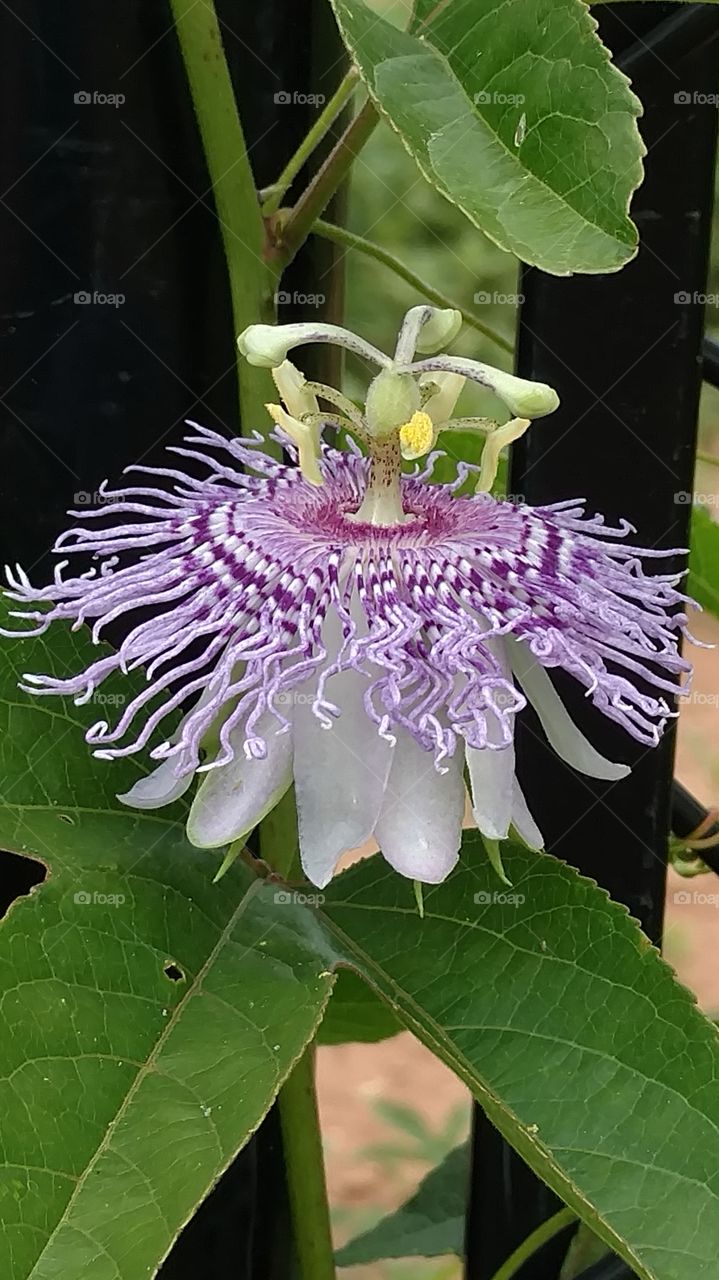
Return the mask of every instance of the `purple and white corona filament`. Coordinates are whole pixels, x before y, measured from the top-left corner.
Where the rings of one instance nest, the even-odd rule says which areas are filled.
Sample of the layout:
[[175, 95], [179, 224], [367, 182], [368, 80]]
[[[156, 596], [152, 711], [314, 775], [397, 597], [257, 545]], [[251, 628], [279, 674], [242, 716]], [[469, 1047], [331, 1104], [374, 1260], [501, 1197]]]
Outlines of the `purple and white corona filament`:
[[[157, 808], [181, 796], [198, 777], [188, 821], [188, 838], [201, 848], [221, 846], [246, 835], [295, 781], [303, 866], [316, 886], [327, 884], [341, 855], [374, 835], [386, 859], [403, 875], [433, 884], [446, 878], [458, 856], [468, 768], [476, 824], [493, 841], [514, 830], [533, 848], [543, 843], [514, 775], [514, 716], [530, 700], [554, 749], [573, 766], [594, 777], [619, 780], [628, 770], [601, 757], [573, 724], [547, 673], [559, 667], [578, 680], [595, 706], [641, 743], [657, 744], [688, 666], [676, 644], [686, 621], [676, 574], [645, 575], [641, 561], [669, 554], [627, 546], [628, 525], [608, 529], [599, 515], [587, 519], [580, 499], [535, 509], [489, 496], [500, 449], [558, 403], [553, 390], [467, 360], [430, 353], [453, 339], [457, 314], [418, 306], [406, 316], [392, 359], [334, 326], [253, 326], [240, 337], [240, 349], [252, 363], [271, 366], [284, 404], [269, 406], [283, 443], [301, 464], [288, 467], [264, 454], [258, 440], [229, 440], [194, 424], [183, 450], [193, 471], [145, 468], [142, 483], [103, 493], [105, 504], [59, 538], [55, 549], [65, 557], [50, 587], [35, 589], [21, 569], [9, 574], [10, 594], [39, 635], [58, 619], [91, 626], [95, 642], [108, 622], [122, 621], [125, 637], [118, 650], [68, 678], [25, 675], [25, 688], [87, 702], [109, 674], [142, 669], [146, 683], [110, 724], [97, 722], [86, 735], [97, 756], [107, 759], [146, 750], [159, 765], [120, 799], [139, 808]], [[311, 341], [340, 342], [380, 365], [362, 414], [334, 389], [307, 382], [286, 358], [290, 348]], [[456, 484], [430, 484], [437, 433], [458, 424], [487, 432], [481, 468], [460, 465]], [[467, 376], [493, 389], [515, 415], [505, 426], [451, 417], [459, 391]], [[349, 430], [365, 447], [332, 448], [320, 438], [324, 428]], [[67, 557], [76, 553], [93, 556], [92, 568], [71, 577]], [[402, 475], [401, 459], [427, 455], [424, 471]]]

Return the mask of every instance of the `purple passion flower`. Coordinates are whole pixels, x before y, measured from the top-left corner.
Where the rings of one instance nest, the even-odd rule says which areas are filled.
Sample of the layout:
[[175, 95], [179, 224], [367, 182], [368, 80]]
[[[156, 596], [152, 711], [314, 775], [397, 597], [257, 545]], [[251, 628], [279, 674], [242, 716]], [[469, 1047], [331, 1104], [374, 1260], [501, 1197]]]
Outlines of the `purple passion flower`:
[[[102, 491], [106, 504], [58, 538], [59, 563], [52, 586], [35, 589], [22, 569], [8, 574], [12, 597], [40, 635], [57, 619], [89, 624], [96, 643], [107, 623], [122, 621], [126, 634], [118, 650], [68, 679], [26, 674], [24, 688], [87, 703], [108, 675], [141, 668], [146, 682], [111, 724], [100, 720], [85, 734], [97, 757], [109, 759], [147, 750], [158, 766], [119, 799], [142, 810], [162, 807], [197, 783], [186, 828], [194, 845], [214, 848], [244, 838], [295, 781], [302, 863], [311, 882], [326, 886], [341, 855], [374, 836], [385, 858], [402, 875], [431, 884], [444, 881], [458, 858], [468, 772], [475, 820], [485, 837], [500, 841], [512, 828], [532, 848], [543, 844], [515, 776], [513, 738], [516, 713], [531, 701], [554, 750], [578, 770], [597, 778], [619, 780], [629, 769], [602, 758], [573, 724], [547, 673], [559, 667], [575, 678], [598, 709], [640, 743], [657, 744], [687, 665], [676, 646], [686, 621], [676, 574], [646, 576], [641, 561], [674, 553], [637, 549], [624, 542], [631, 525], [608, 529], [600, 516], [586, 517], [581, 498], [536, 508], [490, 496], [500, 448], [559, 402], [552, 389], [447, 354], [416, 358], [452, 340], [457, 314], [418, 306], [407, 314], [392, 359], [337, 326], [252, 326], [239, 338], [240, 350], [253, 363], [271, 367], [284, 404], [269, 406], [278, 437], [299, 466], [285, 465], [261, 451], [261, 439], [229, 440], [194, 424], [181, 454], [202, 477], [169, 468], [135, 468], [147, 477], [140, 486]], [[340, 343], [380, 365], [362, 413], [335, 389], [306, 381], [286, 357], [292, 347], [317, 340]], [[407, 476], [400, 463], [432, 451], [438, 432], [460, 424], [487, 433], [480, 469], [461, 464], [455, 484], [429, 484], [436, 452]], [[517, 416], [504, 425], [450, 417], [465, 377], [491, 388]], [[347, 447], [338, 451], [320, 438], [326, 427], [348, 429]], [[67, 572], [69, 554], [91, 555], [93, 566], [75, 577]]]

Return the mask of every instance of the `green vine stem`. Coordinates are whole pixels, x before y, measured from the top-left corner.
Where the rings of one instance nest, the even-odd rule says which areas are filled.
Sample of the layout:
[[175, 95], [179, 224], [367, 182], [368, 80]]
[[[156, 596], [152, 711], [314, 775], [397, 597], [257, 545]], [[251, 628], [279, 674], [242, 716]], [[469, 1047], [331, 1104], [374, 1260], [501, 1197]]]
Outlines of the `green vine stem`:
[[[248, 324], [274, 321], [273, 297], [276, 277], [264, 257], [265, 235], [264, 226], [222, 42], [213, 0], [171, 0], [171, 6], [203, 145], [227, 261], [235, 332], [240, 333]], [[245, 432], [251, 429], [262, 430], [268, 417], [263, 405], [273, 397], [273, 385], [268, 371], [250, 366], [238, 356], [238, 377], [241, 421]]]
[[512, 1280], [525, 1262], [544, 1245], [576, 1220], [577, 1215], [572, 1209], [565, 1207], [541, 1224], [519, 1245], [494, 1274], [491, 1280]]
[[[265, 231], [212, 0], [170, 0], [190, 86], [215, 199], [229, 273], [235, 331], [240, 333], [248, 324], [275, 319], [272, 298], [277, 274], [263, 259]], [[334, 1280], [335, 1272], [314, 1080], [314, 1045], [309, 1046], [280, 1092], [279, 1105], [296, 1244], [301, 1280]], [[238, 365], [241, 422], [257, 429], [267, 417], [263, 404], [274, 396], [270, 373], [241, 361]], [[263, 856], [271, 863], [274, 844], [280, 851], [279, 857], [289, 862], [295, 847], [291, 816], [284, 814], [284, 832], [277, 829], [277, 822], [261, 838]]]
[[279, 1095], [279, 1107], [294, 1237], [300, 1280], [335, 1280], [335, 1270], [315, 1081], [315, 1047], [313, 1043], [308, 1046], [285, 1083]]
[[276, 213], [293, 182], [304, 165], [328, 132], [355, 90], [358, 80], [357, 68], [351, 67], [330, 99], [325, 106], [274, 184], [270, 187], [262, 208], [264, 216], [271, 216]]
[[354, 117], [306, 189], [279, 228], [276, 245], [271, 255], [279, 272], [285, 269], [309, 235], [317, 218], [321, 216], [327, 205], [346, 177], [357, 155], [371, 135], [379, 120], [379, 114], [371, 101], [367, 100], [364, 105]]
[[318, 218], [313, 224], [312, 233], [347, 249], [360, 252], [388, 268], [431, 302], [442, 308], [453, 308], [460, 312], [465, 323], [482, 334], [505, 351], [512, 353], [514, 349], [512, 342], [483, 322], [472, 312], [460, 306], [449, 297], [421, 278], [406, 264], [381, 246], [341, 227]]

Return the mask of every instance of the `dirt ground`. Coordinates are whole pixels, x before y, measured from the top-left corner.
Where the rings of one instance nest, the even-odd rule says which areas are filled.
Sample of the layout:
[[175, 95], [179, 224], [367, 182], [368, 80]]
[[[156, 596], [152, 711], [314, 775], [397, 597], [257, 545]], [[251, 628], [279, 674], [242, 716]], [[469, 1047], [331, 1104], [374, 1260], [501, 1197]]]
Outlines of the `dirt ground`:
[[[320, 1103], [326, 1146], [327, 1169], [338, 1243], [347, 1239], [403, 1201], [430, 1167], [431, 1134], [440, 1145], [442, 1130], [457, 1123], [456, 1109], [465, 1107], [464, 1131], [468, 1125], [469, 1101], [464, 1085], [407, 1032], [375, 1046], [352, 1044], [321, 1048], [318, 1067]], [[709, 896], [719, 895], [719, 884], [714, 877], [686, 881], [671, 873], [667, 902], [665, 951], [668, 959], [708, 1013], [719, 1014], [719, 901], [674, 902], [674, 894], [688, 888]], [[719, 649], [694, 649], [695, 674], [693, 692], [681, 708], [676, 776], [708, 807], [719, 806]], [[343, 1271], [348, 1280], [442, 1279], [460, 1274], [457, 1268], [437, 1263], [394, 1264]], [[410, 1106], [428, 1131], [427, 1142], [413, 1141], [375, 1111], [384, 1100]], [[699, 640], [719, 645], [719, 621], [703, 615], [693, 622], [693, 631]], [[406, 1149], [407, 1155], [392, 1152], [389, 1147]]]

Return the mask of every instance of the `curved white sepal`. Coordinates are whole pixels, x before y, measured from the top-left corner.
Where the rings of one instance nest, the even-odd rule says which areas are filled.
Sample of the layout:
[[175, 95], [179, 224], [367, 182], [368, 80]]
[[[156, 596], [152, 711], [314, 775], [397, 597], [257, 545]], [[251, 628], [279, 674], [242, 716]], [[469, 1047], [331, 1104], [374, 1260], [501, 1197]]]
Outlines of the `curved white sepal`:
[[[372, 836], [380, 811], [392, 759], [392, 744], [378, 735], [377, 728], [368, 718], [363, 702], [368, 680], [353, 669], [331, 677], [327, 684], [327, 696], [342, 712], [327, 729], [312, 711], [311, 694], [297, 690], [294, 717], [294, 767], [301, 861], [306, 875], [319, 889], [328, 885], [341, 854], [360, 846]], [[339, 649], [339, 624], [332, 618], [327, 627], [332, 637], [326, 641], [330, 653]]]
[[[117, 799], [122, 803], [138, 809], [151, 810], [163, 807], [180, 798], [189, 788], [195, 775], [195, 767], [191, 768], [179, 778], [175, 776], [175, 769], [178, 763], [178, 756], [174, 755], [162, 761], [151, 773], [139, 779], [127, 793], [117, 794]], [[184, 715], [177, 728], [170, 738], [170, 742], [174, 745], [180, 742], [185, 726], [195, 714], [202, 710], [212, 696], [209, 689], [205, 689], [191, 710]]]
[[260, 718], [254, 736], [264, 736], [267, 744], [267, 753], [264, 759], [246, 758], [243, 750], [244, 728], [229, 736], [236, 754], [229, 763], [208, 771], [193, 801], [187, 823], [187, 837], [192, 844], [201, 848], [215, 848], [244, 837], [269, 813], [292, 783], [292, 733], [279, 734], [275, 732], [277, 721], [270, 715]]
[[164, 761], [149, 774], [139, 779], [128, 792], [117, 795], [117, 799], [127, 806], [143, 810], [151, 810], [160, 808], [180, 798], [189, 788], [195, 775], [194, 768], [180, 778], [176, 777], [173, 771], [177, 761], [174, 756]]
[[532, 851], [538, 852], [544, 849], [544, 839], [528, 807], [526, 800], [515, 776], [513, 788], [512, 811], [511, 825], [525, 845]]
[[[466, 754], [471, 786], [473, 814], [478, 827], [484, 836], [493, 840], [502, 840], [507, 837], [511, 821], [515, 772], [515, 754], [513, 740], [503, 746], [504, 737], [499, 716], [488, 708], [486, 714], [487, 740], [491, 746], [480, 749], [467, 746]], [[511, 672], [507, 650], [503, 639], [485, 637], [484, 642], [501, 667], [503, 677], [511, 682]]]
[[478, 749], [467, 746], [466, 753], [471, 785], [473, 815], [482, 834], [490, 839], [502, 840], [507, 837], [512, 817], [515, 756], [513, 744], [500, 749]]
[[443, 882], [457, 862], [461, 843], [462, 818], [464, 813], [463, 750], [459, 741], [454, 755], [443, 762], [446, 772], [440, 774], [435, 767], [433, 752], [423, 750], [405, 730], [399, 729], [390, 773], [375, 834], [383, 856], [398, 873], [414, 880], [434, 885]]
[[574, 723], [544, 668], [532, 654], [527, 645], [507, 637], [512, 668], [525, 694], [537, 713], [549, 743], [560, 757], [573, 767], [588, 776], [604, 780], [615, 781], [626, 777], [631, 771], [629, 766], [609, 761], [598, 752]]

